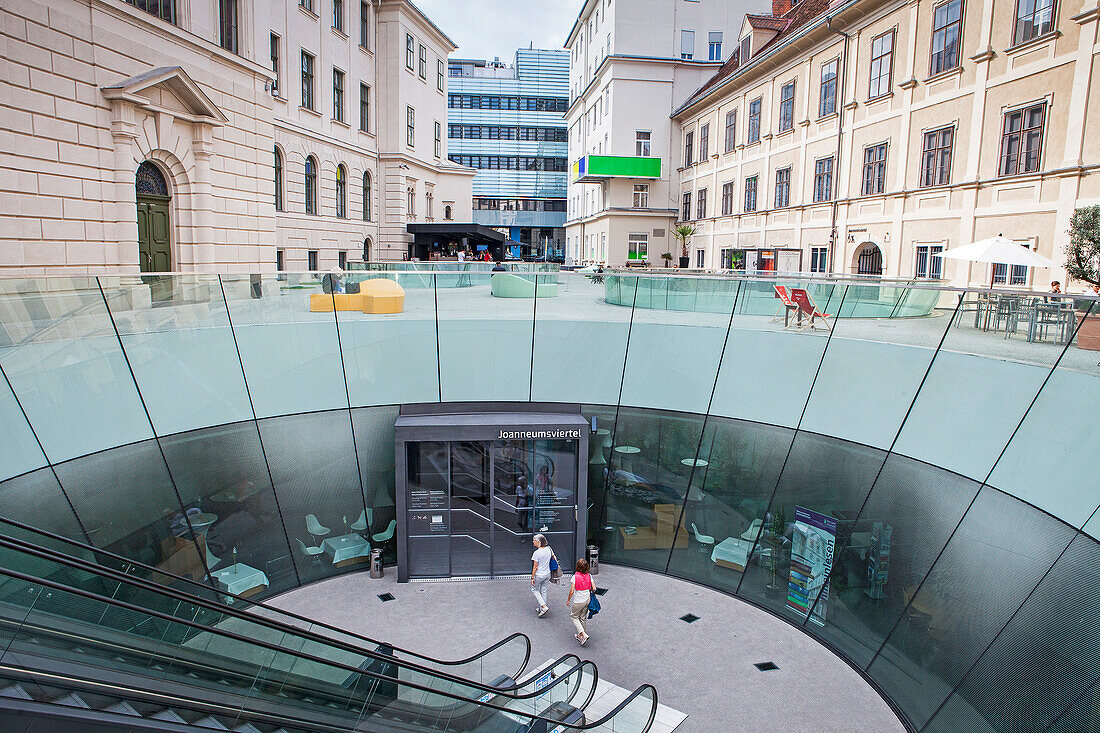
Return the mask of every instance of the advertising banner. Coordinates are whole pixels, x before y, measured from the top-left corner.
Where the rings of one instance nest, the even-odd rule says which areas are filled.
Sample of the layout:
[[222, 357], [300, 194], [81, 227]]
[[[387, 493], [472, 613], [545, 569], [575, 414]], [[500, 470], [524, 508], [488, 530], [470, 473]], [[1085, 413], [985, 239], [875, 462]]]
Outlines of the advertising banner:
[[837, 522], [835, 518], [796, 505], [788, 589], [787, 608], [805, 617], [814, 609], [810, 620], [823, 626], [826, 618], [828, 595], [827, 579], [833, 563]]

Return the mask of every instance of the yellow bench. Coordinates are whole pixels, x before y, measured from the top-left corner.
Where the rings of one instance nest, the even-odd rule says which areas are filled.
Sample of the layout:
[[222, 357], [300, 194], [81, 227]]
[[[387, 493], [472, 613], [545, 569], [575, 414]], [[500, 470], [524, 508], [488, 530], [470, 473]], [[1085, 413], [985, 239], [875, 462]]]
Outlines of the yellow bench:
[[310, 312], [355, 311], [372, 314], [390, 314], [403, 312], [404, 299], [405, 295], [404, 290], [399, 284], [391, 280], [379, 278], [361, 281], [359, 293], [311, 293], [310, 298]]

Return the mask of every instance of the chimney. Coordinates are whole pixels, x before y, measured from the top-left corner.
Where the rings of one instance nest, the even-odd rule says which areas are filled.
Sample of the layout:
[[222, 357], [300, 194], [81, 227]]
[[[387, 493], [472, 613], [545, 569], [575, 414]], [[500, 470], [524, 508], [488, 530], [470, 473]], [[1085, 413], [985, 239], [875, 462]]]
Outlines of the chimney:
[[797, 2], [797, 0], [772, 0], [772, 15], [777, 18], [783, 17]]

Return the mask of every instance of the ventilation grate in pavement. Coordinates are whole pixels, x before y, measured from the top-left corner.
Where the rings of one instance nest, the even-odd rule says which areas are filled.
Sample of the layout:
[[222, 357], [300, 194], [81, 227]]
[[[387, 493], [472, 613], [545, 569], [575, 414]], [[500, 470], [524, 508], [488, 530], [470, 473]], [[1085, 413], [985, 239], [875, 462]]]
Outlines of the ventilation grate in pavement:
[[378, 597], [382, 602], [392, 601], [395, 600], [395, 596], [391, 593], [387, 592], [388, 593], [379, 594]]
[[608, 592], [608, 588], [597, 588], [594, 593], [598, 596], [602, 596]]
[[765, 662], [755, 663], [754, 665], [758, 670], [763, 671], [770, 671], [779, 669], [778, 665], [771, 661], [767, 661]]
[[691, 613], [689, 613], [679, 618], [683, 621], [690, 624], [700, 619], [699, 617]]

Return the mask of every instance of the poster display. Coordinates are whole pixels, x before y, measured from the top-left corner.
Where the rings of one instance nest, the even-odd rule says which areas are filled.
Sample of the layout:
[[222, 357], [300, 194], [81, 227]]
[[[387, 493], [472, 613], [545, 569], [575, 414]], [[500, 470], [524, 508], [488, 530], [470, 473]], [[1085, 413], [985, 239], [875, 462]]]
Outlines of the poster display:
[[826, 618], [829, 588], [826, 583], [832, 566], [835, 547], [837, 520], [833, 517], [818, 513], [800, 506], [796, 506], [792, 540], [790, 571], [788, 587], [787, 608], [805, 617], [813, 610], [810, 620], [823, 626]]
[[865, 590], [866, 595], [876, 600], [884, 597], [884, 589], [887, 581], [892, 529], [890, 525], [878, 521], [873, 524], [867, 561], [866, 573], [868, 586]]

